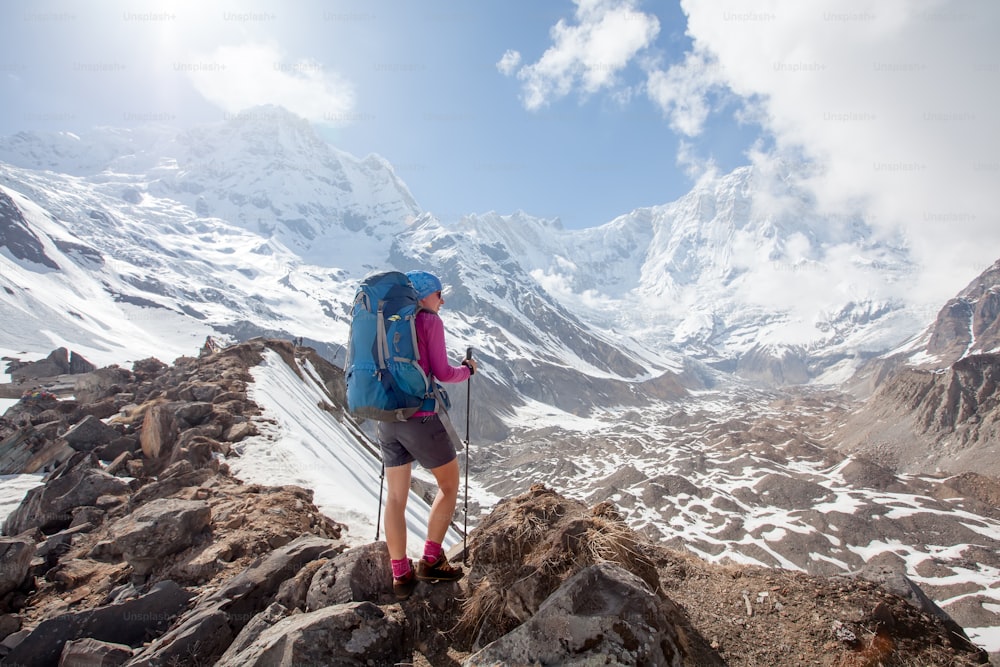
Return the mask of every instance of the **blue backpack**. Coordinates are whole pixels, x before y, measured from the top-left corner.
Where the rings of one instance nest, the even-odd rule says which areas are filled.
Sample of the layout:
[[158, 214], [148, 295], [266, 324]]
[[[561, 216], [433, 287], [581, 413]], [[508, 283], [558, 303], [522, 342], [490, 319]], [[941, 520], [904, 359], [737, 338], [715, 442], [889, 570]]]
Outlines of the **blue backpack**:
[[418, 363], [419, 357], [415, 325], [416, 316], [420, 309], [416, 291], [404, 273], [391, 271], [367, 276], [357, 289], [353, 306], [345, 370], [348, 409], [357, 418], [384, 421], [405, 421], [419, 410], [433, 411], [435, 404], [435, 387]]

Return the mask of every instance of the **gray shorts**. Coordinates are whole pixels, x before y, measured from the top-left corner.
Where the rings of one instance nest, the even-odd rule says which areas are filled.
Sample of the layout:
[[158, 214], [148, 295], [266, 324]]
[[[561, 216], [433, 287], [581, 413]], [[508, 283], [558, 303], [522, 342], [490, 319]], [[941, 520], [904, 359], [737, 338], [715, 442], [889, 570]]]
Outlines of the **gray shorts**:
[[432, 469], [450, 462], [457, 456], [455, 447], [442, 421], [435, 416], [411, 419], [404, 422], [380, 422], [377, 426], [377, 436], [381, 449], [383, 461], [386, 467], [394, 467], [408, 464], [415, 460], [426, 469]]

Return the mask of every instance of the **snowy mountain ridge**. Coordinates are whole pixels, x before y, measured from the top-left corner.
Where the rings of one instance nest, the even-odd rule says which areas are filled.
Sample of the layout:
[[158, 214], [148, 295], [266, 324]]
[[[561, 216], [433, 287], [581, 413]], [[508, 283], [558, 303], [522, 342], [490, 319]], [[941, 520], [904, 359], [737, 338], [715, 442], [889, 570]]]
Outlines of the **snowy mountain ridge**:
[[[137, 131], [101, 128], [88, 135], [22, 133], [0, 140], [0, 184], [30, 199], [78, 245], [91, 249], [89, 271], [115, 303], [146, 304], [189, 318], [200, 334], [207, 329], [241, 338], [258, 333], [308, 337], [333, 358], [346, 336], [346, 307], [357, 280], [375, 269], [428, 267], [440, 273], [449, 287], [447, 313], [459, 345], [472, 344], [498, 363], [498, 383], [528, 398], [569, 405], [581, 395], [557, 399], [536, 370], [557, 368], [592, 388], [606, 380], [630, 386], [660, 378], [694, 389], [713, 382], [711, 368], [769, 385], [840, 381], [866, 359], [910, 337], [925, 321], [895, 293], [913, 269], [902, 242], [875, 241], [863, 220], [815, 216], [809, 200], [775, 175], [748, 168], [706, 180], [676, 202], [636, 210], [596, 228], [576, 230], [525, 213], [468, 215], [450, 228], [423, 211], [387, 161], [374, 155], [360, 160], [327, 145], [305, 121], [277, 107], [257, 107], [218, 124], [180, 132], [157, 126]], [[634, 387], [612, 392], [611, 402], [635, 403]], [[79, 326], [76, 316], [59, 315], [68, 327]], [[72, 337], [39, 344], [43, 351]], [[17, 282], [22, 294], [30, 279]]]
[[[997, 602], [987, 583], [1000, 563], [971, 567], [966, 556], [997, 535], [993, 519], [976, 519], [975, 529], [951, 531], [942, 546], [925, 542], [964, 500], [939, 500], [934, 480], [897, 474], [874, 461], [830, 463], [830, 432], [843, 415], [842, 397], [807, 388], [793, 398], [766, 387], [837, 381], [920, 330], [929, 320], [900, 297], [914, 270], [902, 241], [876, 240], [862, 220], [821, 217], [790, 187], [781, 206], [774, 204], [776, 177], [747, 168], [706, 180], [676, 202], [636, 210], [596, 228], [575, 231], [525, 213], [469, 215], [450, 226], [423, 210], [381, 157], [358, 160], [313, 140], [308, 126], [288, 114], [262, 114], [188, 132], [106, 130], [89, 137], [24, 135], [0, 140], [0, 354], [39, 357], [62, 345], [101, 365], [194, 355], [208, 334], [232, 341], [258, 336], [301, 337], [334, 364], [342, 363], [349, 305], [359, 279], [373, 270], [429, 268], [446, 283], [445, 325], [453, 358], [474, 346], [483, 374], [452, 392], [455, 423], [464, 423], [466, 388], [474, 404], [472, 474], [483, 499], [507, 496], [536, 478], [594, 501], [610, 499], [629, 513], [632, 524], [660, 541], [674, 540], [710, 558], [825, 572], [852, 570], [878, 553], [888, 559], [906, 544], [905, 570], [914, 577], [934, 558], [947, 564], [915, 581], [937, 587], [933, 598], [973, 609], [967, 627], [1000, 627], [989, 611]], [[954, 331], [971, 321], [964, 313], [993, 310], [995, 290], [985, 287], [974, 305], [966, 296], [955, 303]], [[976, 575], [977, 587], [958, 598], [951, 579]], [[979, 349], [955, 337], [947, 349]]]

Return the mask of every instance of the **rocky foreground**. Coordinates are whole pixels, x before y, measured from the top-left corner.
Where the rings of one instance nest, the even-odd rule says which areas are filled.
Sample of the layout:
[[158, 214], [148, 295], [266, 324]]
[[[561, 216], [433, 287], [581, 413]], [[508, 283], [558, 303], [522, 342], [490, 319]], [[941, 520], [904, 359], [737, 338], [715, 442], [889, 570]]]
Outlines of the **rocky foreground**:
[[[964, 632], [904, 577], [887, 572], [874, 579], [811, 576], [777, 569], [713, 565], [679, 550], [665, 549], [631, 530], [610, 502], [588, 506], [537, 484], [498, 504], [469, 536], [467, 553], [451, 555], [466, 562], [467, 577], [456, 584], [423, 584], [402, 604], [393, 598], [384, 543], [347, 547], [341, 536], [344, 527], [316, 510], [310, 489], [244, 484], [229, 474], [225, 460], [233, 443], [253, 433], [260, 409], [247, 398], [246, 387], [265, 347], [275, 350], [294, 369], [297, 355], [314, 356], [283, 341], [256, 340], [199, 358], [180, 358], [171, 367], [154, 360], [138, 361], [132, 370], [101, 369], [82, 375], [72, 401], [40, 391], [20, 401], [0, 421], [0, 464], [5, 472], [49, 470], [45, 484], [32, 490], [6, 521], [0, 544], [0, 665], [525, 665], [529, 664], [712, 665], [983, 665], [988, 657], [969, 643]], [[331, 372], [331, 404], [338, 405], [336, 370], [315, 356], [311, 362]]]

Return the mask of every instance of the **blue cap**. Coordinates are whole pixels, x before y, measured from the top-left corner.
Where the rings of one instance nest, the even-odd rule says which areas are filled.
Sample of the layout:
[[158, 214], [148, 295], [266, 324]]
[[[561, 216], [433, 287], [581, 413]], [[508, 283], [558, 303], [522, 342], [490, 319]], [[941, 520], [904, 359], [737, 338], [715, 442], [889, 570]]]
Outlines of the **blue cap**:
[[407, 276], [417, 292], [419, 301], [436, 292], [444, 290], [440, 281], [435, 275], [428, 272], [416, 270], [407, 272]]

